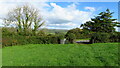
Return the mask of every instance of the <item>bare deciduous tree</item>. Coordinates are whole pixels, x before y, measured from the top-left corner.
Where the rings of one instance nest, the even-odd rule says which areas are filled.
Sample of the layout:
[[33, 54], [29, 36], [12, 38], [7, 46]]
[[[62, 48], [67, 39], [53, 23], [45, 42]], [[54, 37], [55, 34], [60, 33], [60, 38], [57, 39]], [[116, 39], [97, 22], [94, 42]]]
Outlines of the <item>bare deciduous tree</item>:
[[44, 21], [43, 20], [41, 16], [40, 17], [39, 11], [31, 6], [25, 5], [17, 7], [16, 8], [9, 12], [8, 13], [6, 18], [4, 18], [4, 21], [6, 22], [4, 22], [7, 26], [11, 24], [15, 24], [18, 30], [18, 33], [22, 33], [22, 31], [25, 35], [29, 29], [31, 29], [33, 33], [33, 34], [37, 34], [36, 33], [39, 27], [40, 27], [46, 22]]

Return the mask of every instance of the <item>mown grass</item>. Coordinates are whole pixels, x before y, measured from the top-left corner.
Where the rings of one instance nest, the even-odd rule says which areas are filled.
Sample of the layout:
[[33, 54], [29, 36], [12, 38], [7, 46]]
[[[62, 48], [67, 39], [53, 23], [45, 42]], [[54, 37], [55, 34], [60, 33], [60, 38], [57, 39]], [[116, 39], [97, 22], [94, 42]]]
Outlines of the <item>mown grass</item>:
[[3, 63], [2, 61], [3, 66], [118, 66], [118, 43], [98, 43], [96, 44], [64, 44], [66, 45], [62, 44], [31, 44], [22, 46], [18, 46], [6, 47], [2, 49], [2, 51]]

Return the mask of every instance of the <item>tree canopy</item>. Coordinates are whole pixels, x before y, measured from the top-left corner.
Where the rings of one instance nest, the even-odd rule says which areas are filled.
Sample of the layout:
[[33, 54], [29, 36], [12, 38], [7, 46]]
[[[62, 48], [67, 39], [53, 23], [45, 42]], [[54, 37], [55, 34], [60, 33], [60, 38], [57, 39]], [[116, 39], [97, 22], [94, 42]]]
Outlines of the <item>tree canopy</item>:
[[43, 20], [40, 14], [39, 15], [39, 11], [31, 6], [27, 5], [22, 5], [24, 6], [19, 6], [8, 12], [7, 16], [8, 17], [4, 18], [5, 23], [4, 21], [5, 25], [8, 25], [6, 26], [13, 24], [11, 25], [15, 24], [14, 25], [17, 29], [18, 33], [22, 33], [27, 34], [28, 32], [29, 31], [30, 31], [35, 35], [39, 27], [40, 27], [46, 22], [44, 21]]
[[119, 27], [119, 25], [120, 23], [114, 21], [118, 20], [116, 19], [112, 19], [113, 16], [111, 15], [115, 12], [110, 12], [110, 11], [108, 8], [107, 10], [102, 12], [98, 14], [99, 15], [94, 18], [91, 18], [91, 21], [87, 21], [86, 23], [82, 24], [81, 24], [80, 28], [81, 26], [84, 30], [88, 30], [94, 32], [110, 32], [108, 33], [112, 32], [115, 32], [115, 28], [113, 27]]

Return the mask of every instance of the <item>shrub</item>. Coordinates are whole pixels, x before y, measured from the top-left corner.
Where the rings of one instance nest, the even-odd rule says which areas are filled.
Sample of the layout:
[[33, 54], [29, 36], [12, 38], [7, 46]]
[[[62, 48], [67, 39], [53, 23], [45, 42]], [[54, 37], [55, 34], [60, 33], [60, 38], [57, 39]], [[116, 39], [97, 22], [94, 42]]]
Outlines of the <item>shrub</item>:
[[[12, 41], [11, 40], [13, 39], [9, 38], [5, 37], [7, 38], [2, 38], [2, 47], [8, 46], [12, 46]], [[8, 40], [9, 40], [9, 41], [8, 42]]]
[[69, 33], [66, 37], [67, 43], [74, 43], [74, 41], [76, 38], [75, 34], [71, 33]]
[[16, 33], [14, 28], [7, 28], [3, 27], [2, 30], [2, 36], [13, 36], [17, 34], [18, 33]]
[[79, 28], [74, 28], [76, 29], [72, 29], [67, 32], [65, 36], [66, 36], [71, 33], [75, 34], [76, 38], [77, 39], [81, 39], [90, 38], [90, 32], [88, 32]]
[[43, 30], [39, 30], [37, 34], [39, 36], [45, 36], [46, 35], [44, 31]]
[[3, 47], [6, 46], [21, 45], [28, 44], [60, 44], [60, 39], [63, 38], [59, 35], [50, 35], [46, 36], [48, 35], [44, 36], [27, 36], [17, 35], [11, 36], [7, 35], [9, 36], [2, 36], [2, 45]]
[[115, 33], [110, 33], [110, 42], [120, 42], [120, 32], [113, 32]]
[[109, 40], [110, 36], [108, 33], [93, 33], [91, 38], [90, 41], [92, 43], [105, 43], [111, 41]]
[[61, 44], [61, 39], [62, 41], [65, 37], [64, 38], [64, 34], [60, 33], [62, 34], [56, 34], [58, 38], [58, 44]]

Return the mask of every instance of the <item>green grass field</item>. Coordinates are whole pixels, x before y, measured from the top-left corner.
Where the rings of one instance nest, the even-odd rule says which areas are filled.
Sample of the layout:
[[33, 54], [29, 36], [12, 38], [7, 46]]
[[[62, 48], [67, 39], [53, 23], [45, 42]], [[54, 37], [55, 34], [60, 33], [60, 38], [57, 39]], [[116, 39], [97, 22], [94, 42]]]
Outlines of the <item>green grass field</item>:
[[64, 44], [66, 45], [60, 44], [32, 44], [21, 46], [23, 45], [19, 46], [6, 47], [2, 49], [2, 58], [3, 56], [2, 62], [3, 66], [118, 66], [118, 43], [97, 43], [95, 44]]

